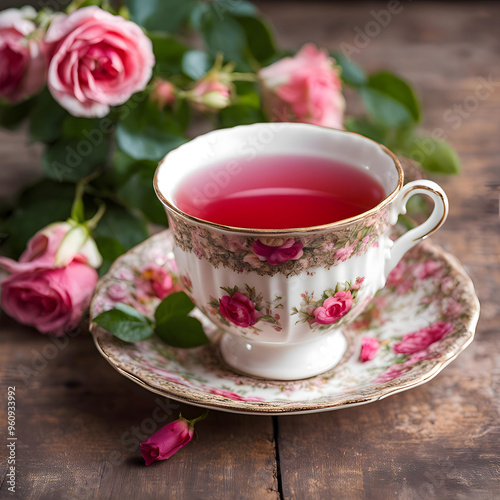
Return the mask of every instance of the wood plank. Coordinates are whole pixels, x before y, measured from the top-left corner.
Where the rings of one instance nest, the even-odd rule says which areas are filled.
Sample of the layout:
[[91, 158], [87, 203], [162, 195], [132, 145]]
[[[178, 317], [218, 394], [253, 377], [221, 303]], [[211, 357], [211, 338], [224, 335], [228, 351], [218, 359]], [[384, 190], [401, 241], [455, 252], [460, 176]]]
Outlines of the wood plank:
[[[212, 411], [206, 420], [197, 425], [199, 437], [167, 461], [145, 467], [139, 448], [139, 442], [169, 421], [176, 419], [179, 411], [189, 419], [198, 416], [204, 410], [170, 401], [150, 393], [117, 373], [98, 353], [89, 334], [85, 331], [57, 347], [50, 339], [28, 328], [22, 327], [3, 316], [0, 355], [2, 399], [7, 386], [16, 385], [17, 419], [17, 495], [21, 498], [39, 499], [168, 498], [182, 499], [205, 498], [251, 498], [278, 499], [272, 418], [238, 415]], [[6, 460], [1, 459], [0, 472], [4, 478]], [[0, 496], [8, 496], [4, 480]]]

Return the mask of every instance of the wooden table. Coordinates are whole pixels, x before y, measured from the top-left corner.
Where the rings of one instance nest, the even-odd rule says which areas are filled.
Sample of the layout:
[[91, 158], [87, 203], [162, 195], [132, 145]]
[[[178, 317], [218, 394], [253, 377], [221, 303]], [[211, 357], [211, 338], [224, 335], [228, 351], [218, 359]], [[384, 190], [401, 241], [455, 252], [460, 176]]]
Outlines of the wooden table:
[[[499, 207], [500, 169], [500, 32], [500, 4], [474, 2], [453, 4], [402, 2], [403, 10], [353, 58], [369, 71], [385, 67], [403, 74], [415, 84], [424, 103], [426, 132], [441, 127], [462, 158], [464, 172], [458, 177], [437, 179], [448, 193], [451, 206], [450, 218], [433, 239], [461, 259], [474, 281], [483, 307], [476, 340], [462, 355], [431, 382], [374, 404], [326, 413], [275, 418], [237, 415], [213, 411], [197, 428], [200, 438], [167, 461], [144, 468], [137, 443], [157, 425], [152, 416], [166, 417], [165, 411], [181, 412], [191, 418], [201, 413], [197, 408], [166, 402], [116, 373], [98, 353], [87, 330], [59, 345], [26, 327], [22, 327], [3, 316], [1, 338], [2, 402], [8, 386], [15, 385], [17, 398], [17, 498], [50, 499], [147, 499], [151, 498], [306, 499], [331, 498], [406, 499], [495, 499], [500, 497], [500, 348], [499, 326], [500, 318], [500, 230]], [[261, 7], [275, 24], [281, 44], [294, 49], [309, 40], [333, 49], [342, 42], [353, 43], [355, 26], [362, 30], [373, 17], [369, 10], [385, 9], [388, 4], [261, 2]], [[4, 196], [35, 174], [39, 164], [37, 149], [24, 147], [24, 135], [1, 136], [0, 151], [3, 163], [0, 176]], [[0, 470], [3, 480], [0, 496], [9, 499], [5, 481], [6, 447], [2, 444]], [[464, 108], [460, 122], [450, 122], [450, 113], [456, 114], [459, 106]], [[475, 92], [482, 84], [484, 97], [473, 106]], [[486, 93], [480, 77], [493, 82]], [[5, 403], [1, 403], [1, 423], [5, 425]]]

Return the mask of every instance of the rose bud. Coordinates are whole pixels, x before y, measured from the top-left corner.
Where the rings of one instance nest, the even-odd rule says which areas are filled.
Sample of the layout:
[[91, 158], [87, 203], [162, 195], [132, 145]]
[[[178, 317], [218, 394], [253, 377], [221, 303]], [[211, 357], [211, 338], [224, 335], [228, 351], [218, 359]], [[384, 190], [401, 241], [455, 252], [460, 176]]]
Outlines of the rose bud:
[[151, 94], [151, 100], [157, 104], [159, 109], [163, 110], [166, 107], [174, 104], [175, 100], [175, 88], [173, 84], [167, 81], [157, 78], [154, 83], [153, 90]]
[[0, 98], [12, 103], [18, 102], [39, 91], [44, 85], [46, 80], [47, 60], [45, 52], [45, 47], [37, 33], [37, 26], [28, 18], [36, 18], [36, 11], [30, 7], [25, 7], [21, 9], [8, 9], [0, 13]]
[[205, 413], [193, 420], [186, 420], [179, 413], [179, 419], [164, 426], [140, 444], [141, 452], [145, 460], [145, 465], [148, 466], [157, 460], [164, 460], [169, 458], [179, 450], [190, 442], [194, 434], [194, 427], [195, 423], [203, 419], [208, 415], [208, 410]]
[[199, 80], [191, 91], [187, 95], [194, 108], [201, 112], [215, 112], [228, 106], [231, 100], [230, 97], [231, 83], [224, 83], [218, 80], [216, 74], [208, 75], [203, 79]]
[[264, 109], [272, 121], [285, 122], [300, 122], [335, 128], [342, 128], [345, 103], [341, 90], [340, 70], [326, 52], [318, 50], [313, 44], [307, 44], [293, 58], [289, 57], [284, 58], [262, 69], [258, 73], [262, 93]]

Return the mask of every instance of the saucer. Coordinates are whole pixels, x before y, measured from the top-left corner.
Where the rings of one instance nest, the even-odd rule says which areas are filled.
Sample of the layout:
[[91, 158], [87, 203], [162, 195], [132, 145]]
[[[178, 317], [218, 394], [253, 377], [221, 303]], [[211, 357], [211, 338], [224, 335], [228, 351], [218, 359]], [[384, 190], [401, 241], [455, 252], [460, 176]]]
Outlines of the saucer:
[[[472, 282], [456, 258], [430, 242], [423, 242], [408, 253], [390, 275], [385, 288], [379, 291], [365, 312], [352, 324], [342, 330], [349, 345], [343, 359], [332, 370], [309, 379], [285, 382], [259, 379], [235, 372], [224, 363], [219, 352], [220, 331], [196, 309], [193, 313], [202, 321], [206, 334], [212, 341], [209, 345], [190, 349], [171, 348], [156, 337], [135, 343], [125, 343], [92, 322], [91, 331], [98, 350], [117, 371], [149, 390], [172, 399], [202, 407], [237, 413], [276, 415], [326, 411], [369, 403], [417, 386], [432, 379], [472, 342], [479, 314], [479, 304]], [[173, 253], [173, 236], [169, 229], [152, 237], [117, 259], [107, 274], [99, 281], [90, 309], [91, 318], [121, 302], [131, 305], [151, 317], [166, 287], [173, 292], [182, 289]], [[372, 360], [360, 361], [361, 342], [367, 336], [379, 348]], [[416, 351], [414, 339], [435, 335], [440, 339]], [[398, 342], [415, 332], [405, 343], [413, 342], [410, 354], [399, 354]], [[151, 276], [162, 275], [161, 281], [152, 286]]]

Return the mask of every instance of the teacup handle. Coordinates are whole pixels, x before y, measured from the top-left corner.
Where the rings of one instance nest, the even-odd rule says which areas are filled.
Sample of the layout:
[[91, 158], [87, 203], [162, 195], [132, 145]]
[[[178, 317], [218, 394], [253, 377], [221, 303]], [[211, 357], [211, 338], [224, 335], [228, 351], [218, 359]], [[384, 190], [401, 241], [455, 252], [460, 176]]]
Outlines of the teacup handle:
[[439, 185], [432, 181], [426, 180], [419, 180], [407, 183], [401, 190], [393, 204], [389, 220], [392, 225], [396, 224], [399, 214], [406, 214], [406, 205], [408, 201], [413, 195], [420, 194], [429, 196], [434, 201], [434, 207], [432, 212], [427, 220], [415, 228], [410, 230], [400, 237], [395, 241], [386, 260], [385, 275], [385, 279], [408, 250], [437, 230], [443, 224], [447, 217], [449, 208], [447, 196]]

